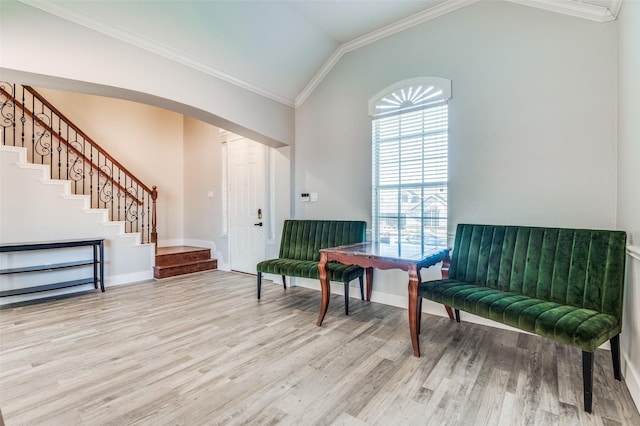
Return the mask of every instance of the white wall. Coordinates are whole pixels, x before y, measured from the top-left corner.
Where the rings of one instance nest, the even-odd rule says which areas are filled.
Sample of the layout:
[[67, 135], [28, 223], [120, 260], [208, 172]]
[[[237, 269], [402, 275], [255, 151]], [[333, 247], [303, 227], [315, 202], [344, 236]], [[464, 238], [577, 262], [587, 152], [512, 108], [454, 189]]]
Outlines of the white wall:
[[[221, 145], [223, 141], [237, 139], [237, 135], [228, 133], [221, 136], [218, 128], [185, 116], [184, 137], [184, 175], [185, 243], [209, 247], [215, 251], [214, 256], [219, 259], [219, 269], [229, 269], [229, 239], [222, 231], [223, 222], [222, 199], [222, 154]], [[271, 200], [265, 208], [264, 224], [274, 221], [273, 238], [265, 237], [265, 253], [267, 258], [277, 257], [284, 218], [288, 218], [290, 209], [289, 192], [290, 181], [289, 146], [280, 148], [270, 148], [268, 169], [266, 178], [269, 187], [267, 195]], [[213, 196], [209, 198], [209, 191]]]
[[627, 362], [622, 373], [637, 406], [640, 407], [640, 166], [640, 123], [638, 119], [640, 111], [640, 2], [626, 0], [623, 4], [619, 17], [618, 43], [619, 55], [618, 77], [619, 82], [618, 125], [619, 148], [618, 153], [618, 186], [617, 227], [628, 232], [631, 255], [626, 258], [628, 262], [624, 312], [623, 330], [621, 340], [623, 358]]
[[248, 91], [201, 72], [44, 12], [16, 1], [1, 1], [0, 6], [0, 79], [39, 86], [117, 97], [144, 102], [183, 113], [235, 132], [244, 136], [272, 146], [290, 145], [293, 141], [293, 108]]
[[159, 246], [170, 245], [170, 241], [181, 240], [184, 235], [184, 175], [183, 146], [183, 116], [164, 109], [129, 101], [40, 88], [35, 88], [51, 103], [98, 144], [149, 187], [154, 185], [158, 186], [157, 218]]
[[[296, 112], [295, 191], [319, 192], [319, 203], [295, 203], [295, 215], [300, 218], [335, 218], [371, 220], [371, 125], [367, 113], [367, 101], [382, 89], [398, 81], [419, 76], [438, 76], [452, 79], [452, 98], [450, 102], [450, 133], [449, 232], [453, 234], [457, 223], [464, 222], [607, 228], [615, 228], [616, 180], [616, 115], [617, 93], [616, 23], [597, 23], [505, 2], [480, 2], [360, 49], [344, 56], [318, 88]], [[392, 300], [395, 296], [406, 297], [406, 277], [399, 273], [380, 271], [375, 284], [378, 300]], [[423, 278], [437, 277], [437, 270], [427, 272]]]
[[212, 256], [218, 259], [218, 268], [229, 261], [226, 255], [228, 251], [228, 244], [227, 237], [222, 235], [223, 214], [222, 209], [222, 161], [221, 140], [218, 128], [198, 120], [185, 116], [184, 121], [184, 204], [185, 215], [184, 236], [189, 245], [204, 246], [212, 249]]
[[291, 200], [290, 196], [291, 190], [291, 147], [283, 147], [278, 149], [272, 148], [269, 153], [271, 162], [269, 166], [270, 180], [271, 213], [274, 227], [272, 236], [267, 240], [265, 253], [267, 258], [274, 258], [278, 257], [284, 220], [291, 217]]
[[[0, 152], [0, 243], [13, 243], [94, 238], [104, 238], [105, 258], [104, 269], [106, 286], [145, 280], [153, 278], [154, 245], [140, 244], [140, 234], [124, 234], [124, 222], [109, 222], [107, 209], [89, 209], [89, 196], [80, 197], [72, 195], [69, 181], [51, 180], [49, 166], [35, 165], [27, 162], [25, 148], [1, 145]], [[83, 260], [90, 257], [90, 250], [80, 249], [6, 253], [0, 254], [0, 269]], [[56, 271], [34, 272], [28, 274], [0, 275], [3, 290], [89, 277], [90, 271], [85, 268], [71, 268]], [[75, 292], [90, 289], [92, 284], [42, 293], [7, 297], [0, 300], [0, 304], [14, 303], [31, 299]]]

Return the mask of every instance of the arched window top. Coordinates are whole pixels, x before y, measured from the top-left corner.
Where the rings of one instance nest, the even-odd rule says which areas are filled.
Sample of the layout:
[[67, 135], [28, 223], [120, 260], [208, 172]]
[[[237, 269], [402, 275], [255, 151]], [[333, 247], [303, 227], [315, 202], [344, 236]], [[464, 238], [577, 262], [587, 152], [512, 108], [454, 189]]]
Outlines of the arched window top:
[[420, 77], [401, 81], [388, 87], [383, 90], [370, 99], [369, 104], [369, 114], [373, 119], [381, 117], [393, 115], [420, 109], [432, 104], [445, 101], [451, 98], [451, 80], [437, 77]]

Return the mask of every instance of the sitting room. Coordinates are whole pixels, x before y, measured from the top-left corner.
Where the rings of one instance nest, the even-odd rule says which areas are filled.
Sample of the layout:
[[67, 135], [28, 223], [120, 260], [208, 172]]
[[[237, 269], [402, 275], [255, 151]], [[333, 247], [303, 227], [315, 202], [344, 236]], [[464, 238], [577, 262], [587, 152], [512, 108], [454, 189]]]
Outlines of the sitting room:
[[0, 425], [184, 424], [479, 425], [640, 425], [640, 88], [640, 2], [633, 0], [416, 0], [95, 2], [6, 0], [0, 2], [0, 410]]

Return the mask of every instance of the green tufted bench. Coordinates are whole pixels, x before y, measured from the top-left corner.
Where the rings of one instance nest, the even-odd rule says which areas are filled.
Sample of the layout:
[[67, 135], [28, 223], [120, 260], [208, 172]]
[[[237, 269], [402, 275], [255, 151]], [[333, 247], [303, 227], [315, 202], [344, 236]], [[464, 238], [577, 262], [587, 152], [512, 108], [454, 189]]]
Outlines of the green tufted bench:
[[454, 308], [456, 320], [460, 321], [461, 310], [582, 349], [584, 402], [584, 410], [591, 413], [594, 352], [603, 342], [610, 341], [615, 379], [621, 380], [619, 335], [621, 331], [625, 261], [626, 233], [622, 231], [460, 224], [457, 228], [448, 278], [421, 283], [420, 290], [422, 297]]
[[[257, 299], [261, 298], [261, 285], [263, 272], [282, 276], [284, 289], [286, 289], [285, 276], [316, 279], [320, 277], [318, 266], [320, 259], [320, 249], [361, 242], [365, 242], [366, 222], [362, 221], [301, 220], [285, 220], [283, 230], [279, 254], [279, 258], [262, 261], [257, 266]], [[349, 293], [349, 283], [355, 279], [359, 279], [361, 297], [364, 301], [364, 290], [363, 285], [364, 269], [357, 266], [331, 262], [330, 267], [332, 281], [344, 282], [345, 308], [345, 314], [348, 315]]]

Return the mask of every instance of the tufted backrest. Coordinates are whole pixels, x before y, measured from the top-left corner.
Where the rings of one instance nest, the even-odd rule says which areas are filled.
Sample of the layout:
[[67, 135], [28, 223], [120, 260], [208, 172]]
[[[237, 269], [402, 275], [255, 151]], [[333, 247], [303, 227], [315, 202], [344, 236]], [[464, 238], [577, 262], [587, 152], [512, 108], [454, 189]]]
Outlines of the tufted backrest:
[[626, 233], [622, 231], [486, 225], [461, 224], [457, 227], [450, 271], [450, 278], [564, 304], [591, 309], [620, 317], [622, 309], [625, 263], [625, 251]]
[[362, 221], [304, 220], [285, 220], [280, 249], [279, 258], [315, 261], [320, 261], [320, 249], [361, 242], [365, 242], [366, 222]]

